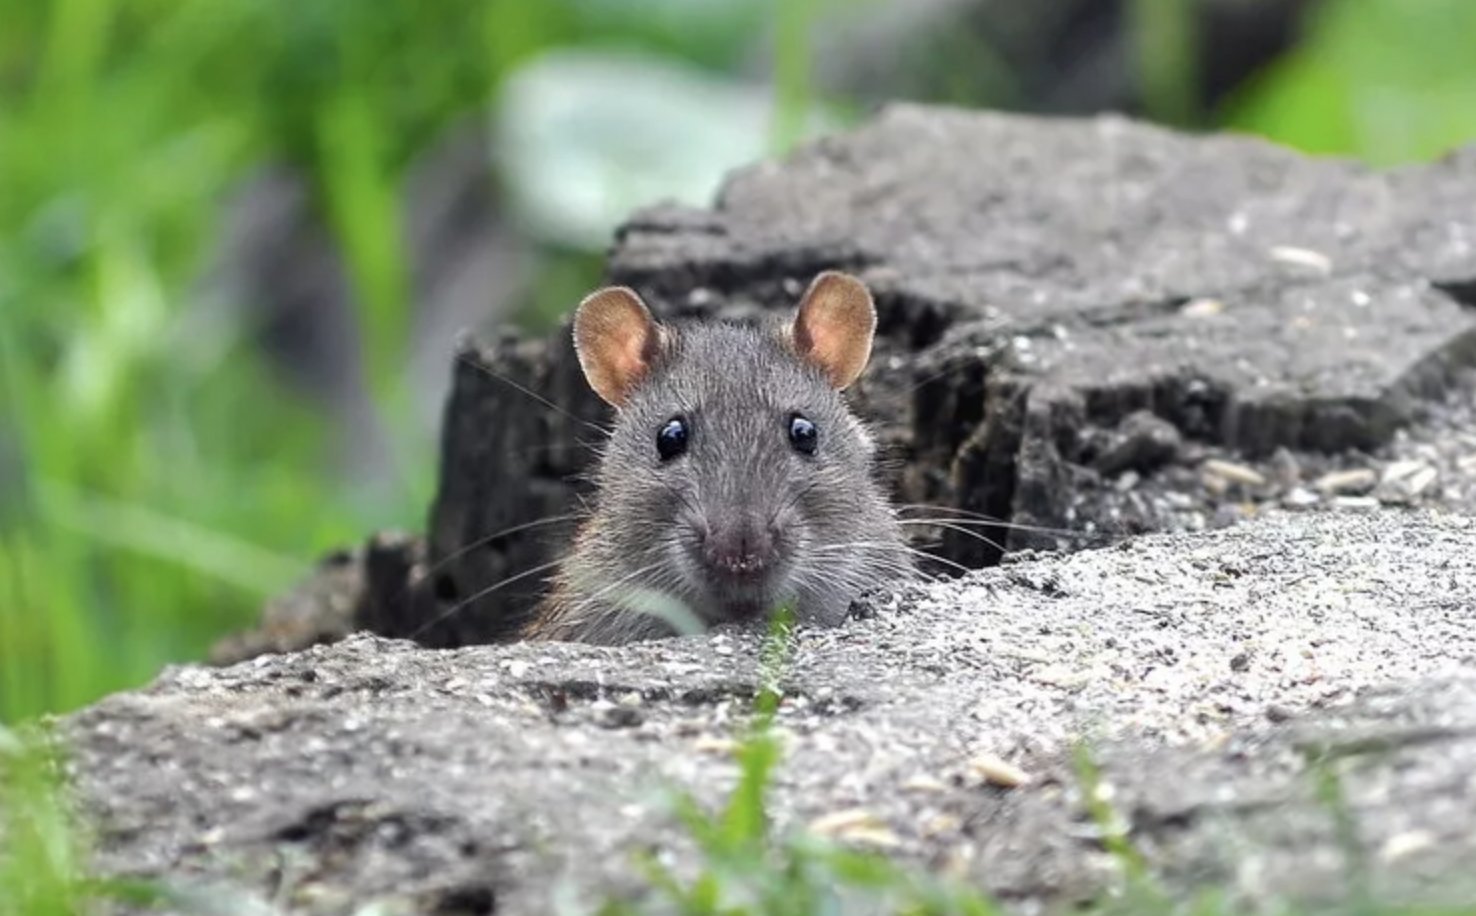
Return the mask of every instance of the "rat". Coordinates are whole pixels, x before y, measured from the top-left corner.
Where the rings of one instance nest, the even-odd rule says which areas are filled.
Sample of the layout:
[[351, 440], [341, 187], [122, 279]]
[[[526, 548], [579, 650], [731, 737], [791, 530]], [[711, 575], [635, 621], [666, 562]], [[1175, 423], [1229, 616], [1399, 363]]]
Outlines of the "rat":
[[574, 313], [573, 336], [578, 361], [589, 385], [616, 413], [595, 469], [593, 503], [524, 633], [523, 638], [616, 644], [764, 617], [787, 606], [799, 623], [827, 626], [843, 622], [856, 596], [913, 570], [896, 515], [875, 473], [876, 445], [841, 393], [861, 375], [869, 359], [877, 321], [872, 297], [861, 280], [828, 270], [816, 276], [793, 312], [755, 325], [716, 321], [657, 322], [638, 294], [626, 287], [606, 287], [587, 296]]

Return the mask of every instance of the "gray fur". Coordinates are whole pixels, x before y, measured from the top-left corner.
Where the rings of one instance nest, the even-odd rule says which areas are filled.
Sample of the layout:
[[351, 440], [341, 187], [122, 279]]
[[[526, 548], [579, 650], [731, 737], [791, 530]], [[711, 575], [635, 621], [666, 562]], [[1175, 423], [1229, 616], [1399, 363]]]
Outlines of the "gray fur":
[[[876, 445], [819, 369], [795, 356], [782, 322], [759, 328], [730, 324], [669, 325], [662, 353], [619, 413], [596, 470], [596, 504], [529, 635], [612, 644], [672, 634], [673, 625], [630, 605], [653, 592], [677, 601], [706, 626], [747, 615], [756, 604], [767, 610], [789, 603], [801, 622], [831, 626], [844, 620], [853, 599], [865, 590], [912, 571], [897, 520], [873, 472]], [[695, 558], [699, 527], [721, 523], [744, 511], [777, 522], [780, 559], [758, 594], [741, 595], [719, 588]], [[657, 430], [678, 414], [691, 422], [688, 452], [663, 464], [656, 449]], [[818, 426], [820, 443], [813, 457], [797, 453], [789, 442], [789, 421], [798, 412]]]

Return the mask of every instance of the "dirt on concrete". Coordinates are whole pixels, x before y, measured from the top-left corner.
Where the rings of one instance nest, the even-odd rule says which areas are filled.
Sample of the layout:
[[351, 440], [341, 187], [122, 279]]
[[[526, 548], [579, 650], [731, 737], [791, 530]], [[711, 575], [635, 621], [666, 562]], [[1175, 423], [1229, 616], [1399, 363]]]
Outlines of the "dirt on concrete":
[[[798, 633], [777, 720], [785, 755], [774, 781], [773, 814], [782, 830], [859, 809], [857, 842], [979, 884], [1022, 913], [1105, 894], [1122, 879], [1084, 805], [1072, 749], [1086, 741], [1128, 838], [1172, 891], [1219, 884], [1237, 899], [1331, 903], [1365, 887], [1385, 899], [1471, 899], [1476, 797], [1476, 521], [1422, 510], [1271, 514], [1214, 532], [1153, 535], [1076, 554], [1029, 554], [958, 580], [919, 585], [879, 599], [844, 627]], [[557, 894], [586, 902], [643, 893], [632, 856], [655, 849], [681, 871], [694, 865], [692, 845], [665, 805], [663, 792], [678, 788], [716, 806], [736, 784], [733, 742], [743, 735], [758, 682], [758, 633], [725, 631], [618, 648], [527, 644], [430, 650], [366, 635], [225, 668], [177, 667], [146, 689], [113, 697], [63, 722], [82, 808], [96, 826], [101, 871], [226, 887], [302, 912], [345, 912], [374, 900], [424, 910], [548, 913]], [[1024, 770], [1029, 783], [1007, 789], [987, 782], [997, 759]], [[1328, 773], [1337, 776], [1347, 801], [1336, 811], [1319, 796]]]

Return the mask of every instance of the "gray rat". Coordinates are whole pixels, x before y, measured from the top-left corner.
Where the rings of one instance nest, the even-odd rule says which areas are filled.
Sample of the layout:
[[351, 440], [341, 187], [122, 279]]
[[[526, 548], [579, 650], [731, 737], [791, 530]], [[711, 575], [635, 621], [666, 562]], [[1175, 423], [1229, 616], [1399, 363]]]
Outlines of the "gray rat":
[[725, 322], [658, 324], [635, 291], [622, 287], [603, 288], [581, 301], [572, 328], [579, 363], [592, 389], [617, 412], [594, 475], [594, 504], [523, 637], [613, 644], [673, 634], [683, 620], [705, 626], [760, 617], [788, 605], [801, 623], [839, 624], [860, 592], [913, 570], [898, 521], [874, 474], [875, 444], [840, 395], [866, 368], [877, 320], [870, 293], [858, 279], [833, 271], [817, 275], [792, 315], [753, 326]]

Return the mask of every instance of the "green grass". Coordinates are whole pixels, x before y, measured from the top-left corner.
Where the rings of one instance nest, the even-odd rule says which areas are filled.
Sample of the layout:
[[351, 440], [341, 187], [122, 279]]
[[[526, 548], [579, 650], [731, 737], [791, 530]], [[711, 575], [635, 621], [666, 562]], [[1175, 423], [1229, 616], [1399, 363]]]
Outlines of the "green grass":
[[813, 25], [816, 0], [788, 0], [777, 5], [774, 77], [775, 117], [771, 132], [770, 146], [776, 154], [786, 152], [804, 135], [807, 117], [810, 111], [812, 90], [809, 69], [809, 31]]
[[1200, 37], [1197, 33], [1195, 15], [1196, 0], [1132, 0], [1127, 5], [1129, 29], [1136, 80], [1148, 116], [1159, 122], [1184, 127], [1195, 126], [1201, 118], [1196, 96]]
[[198, 657], [213, 638], [248, 621], [263, 598], [287, 586], [320, 550], [357, 539], [371, 526], [414, 520], [424, 502], [430, 456], [419, 456], [398, 491], [366, 498], [333, 472], [323, 420], [309, 401], [280, 384], [250, 345], [250, 328], [218, 319], [194, 294], [226, 197], [260, 162], [289, 161], [308, 174], [354, 280], [377, 401], [391, 429], [404, 430], [399, 383], [408, 307], [398, 227], [398, 171], [432, 128], [487, 93], [493, 81], [478, 43], [455, 16], [372, 17], [357, 3], [316, 3], [311, 14], [287, 15], [296, 4], [237, 1], [127, 3], [118, 0], [58, 0], [7, 5], [0, 49], [0, 308], [0, 548], [0, 722], [73, 707], [112, 689], [149, 678], [166, 661]]
[[94, 879], [89, 873], [84, 835], [76, 823], [59, 783], [60, 756], [45, 733], [32, 729], [21, 733], [0, 727], [0, 916], [75, 916], [104, 901], [136, 905], [152, 905], [163, 899], [158, 889], [145, 882]]
[[1476, 33], [1476, 5], [1465, 0], [1325, 0], [1311, 9], [1305, 42], [1240, 90], [1220, 115], [1223, 125], [1259, 134], [1310, 152], [1353, 156], [1378, 166], [1427, 160], [1476, 138], [1476, 54], [1471, 53], [1470, 36]]

